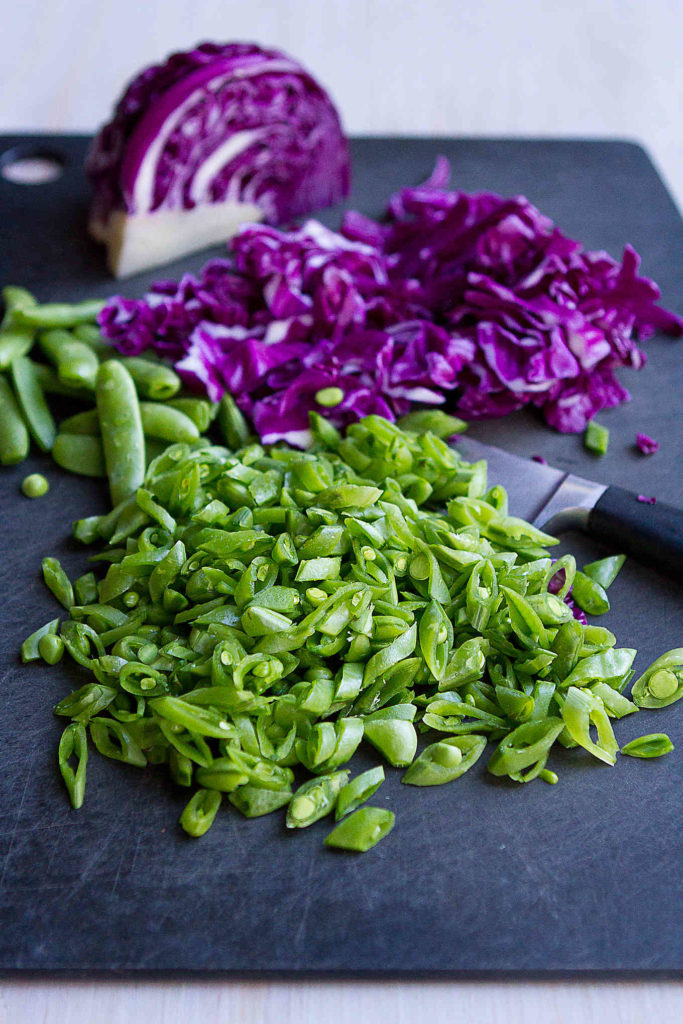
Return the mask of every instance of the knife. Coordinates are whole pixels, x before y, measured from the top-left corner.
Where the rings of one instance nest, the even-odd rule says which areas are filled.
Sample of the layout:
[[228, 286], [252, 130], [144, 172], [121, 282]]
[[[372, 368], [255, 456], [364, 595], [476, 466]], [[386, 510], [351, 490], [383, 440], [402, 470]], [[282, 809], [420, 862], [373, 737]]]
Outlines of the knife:
[[508, 492], [512, 512], [547, 532], [554, 534], [576, 528], [612, 548], [628, 555], [669, 576], [680, 580], [683, 576], [683, 510], [660, 502], [653, 505], [639, 502], [635, 494], [618, 486], [601, 484], [515, 455], [465, 436], [458, 440], [456, 448], [468, 461], [487, 460], [489, 483], [501, 483]]

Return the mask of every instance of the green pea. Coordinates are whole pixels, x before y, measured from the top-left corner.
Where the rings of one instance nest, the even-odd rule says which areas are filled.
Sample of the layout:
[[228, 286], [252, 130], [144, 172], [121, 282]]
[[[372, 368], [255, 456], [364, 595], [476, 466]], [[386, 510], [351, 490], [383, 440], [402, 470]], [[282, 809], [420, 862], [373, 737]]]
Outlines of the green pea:
[[315, 395], [315, 400], [318, 405], [328, 408], [332, 408], [337, 406], [344, 400], [344, 393], [342, 389], [338, 387], [328, 387], [319, 390]]
[[45, 477], [41, 474], [35, 473], [24, 478], [21, 485], [22, 493], [29, 498], [38, 498], [43, 496], [49, 491], [49, 483]]

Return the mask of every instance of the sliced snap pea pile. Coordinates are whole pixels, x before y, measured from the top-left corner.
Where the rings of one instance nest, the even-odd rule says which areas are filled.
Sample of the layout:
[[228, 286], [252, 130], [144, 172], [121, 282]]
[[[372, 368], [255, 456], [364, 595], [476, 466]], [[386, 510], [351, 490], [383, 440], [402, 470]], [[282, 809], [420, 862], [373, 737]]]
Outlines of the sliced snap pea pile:
[[[361, 743], [403, 774], [407, 785], [428, 787], [456, 781], [486, 755], [489, 773], [518, 783], [558, 781], [546, 762], [555, 746], [582, 747], [599, 761], [614, 765], [619, 749], [612, 723], [644, 706], [664, 706], [683, 696], [683, 650], [661, 657], [635, 684], [632, 702], [625, 694], [636, 651], [619, 647], [608, 629], [576, 621], [566, 599], [580, 578], [597, 607], [624, 560], [617, 556], [589, 564], [580, 576], [570, 554], [554, 560], [547, 550], [556, 540], [508, 513], [505, 490], [487, 485], [485, 463], [467, 463], [444, 440], [453, 426], [442, 413], [420, 414], [411, 431], [372, 415], [349, 427], [345, 436], [316, 414], [310, 418], [314, 444], [307, 452], [250, 442], [234, 403], [223, 402], [219, 411], [238, 446], [233, 451], [204, 439], [169, 446], [128, 484], [113, 511], [74, 523], [74, 537], [97, 547], [92, 570], [70, 583], [55, 559], [44, 560], [45, 580], [69, 614], [37, 631], [24, 643], [23, 659], [55, 662], [67, 652], [92, 678], [59, 702], [54, 712], [85, 728], [99, 753], [130, 765], [165, 764], [175, 784], [193, 791], [180, 823], [190, 836], [203, 835], [219, 812], [222, 796], [247, 818], [286, 808], [286, 823], [293, 831], [332, 816], [341, 821], [325, 842], [356, 852], [371, 849], [394, 825], [392, 812], [363, 805], [385, 778], [381, 766], [350, 779], [348, 764]], [[71, 731], [63, 742], [63, 772], [73, 798], [80, 799], [86, 771], [79, 731]], [[98, 369], [98, 402], [102, 375], [130, 373], [112, 360]], [[123, 419], [124, 429], [140, 438], [140, 427]], [[89, 430], [92, 417], [75, 425]]]

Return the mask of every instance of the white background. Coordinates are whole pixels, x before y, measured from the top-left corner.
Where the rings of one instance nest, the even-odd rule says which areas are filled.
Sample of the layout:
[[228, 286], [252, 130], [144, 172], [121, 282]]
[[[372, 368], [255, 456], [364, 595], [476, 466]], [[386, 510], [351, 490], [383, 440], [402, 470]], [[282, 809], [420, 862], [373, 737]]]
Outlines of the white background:
[[92, 130], [107, 116], [120, 87], [141, 67], [202, 39], [227, 40], [249, 39], [282, 47], [306, 64], [332, 91], [351, 133], [574, 135], [628, 137], [644, 141], [683, 206], [683, 0], [371, 0], [7, 0], [2, 0], [2, 85], [0, 89], [0, 129]]
[[[124, 83], [144, 65], [201, 40], [252, 40], [284, 48], [308, 66], [330, 89], [350, 133], [474, 135], [561, 135], [624, 137], [643, 141], [683, 206], [683, 0], [462, 0], [137, 0], [2, 0], [2, 65], [0, 93], [0, 130], [92, 131], [105, 119]], [[672, 983], [493, 984], [185, 983], [91, 984], [44, 982], [8, 982], [0, 992], [1, 1024], [94, 1022], [155, 1024], [193, 1020], [247, 1024], [367, 1024], [376, 1022], [454, 1024], [466, 1020], [475, 1024], [558, 1024], [579, 1020], [586, 1024], [675, 1024], [683, 1019], [682, 991]]]

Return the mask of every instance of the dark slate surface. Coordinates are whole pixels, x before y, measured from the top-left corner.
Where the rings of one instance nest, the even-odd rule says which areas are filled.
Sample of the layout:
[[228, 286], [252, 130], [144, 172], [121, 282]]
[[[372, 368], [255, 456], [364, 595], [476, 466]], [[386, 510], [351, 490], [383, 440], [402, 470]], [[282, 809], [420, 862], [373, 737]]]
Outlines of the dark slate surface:
[[[86, 556], [67, 539], [71, 520], [106, 507], [99, 483], [67, 477], [36, 456], [29, 468], [47, 470], [52, 486], [49, 499], [28, 503], [17, 488], [28, 467], [1, 471], [0, 484], [2, 630], [0, 644], [2, 766], [0, 813], [0, 968], [11, 971], [200, 971], [452, 975], [677, 972], [682, 968], [681, 915], [683, 705], [626, 719], [615, 726], [621, 743], [645, 732], [666, 730], [678, 746], [674, 755], [650, 763], [624, 758], [614, 770], [577, 751], [560, 751], [553, 760], [561, 783], [520, 787], [487, 777], [482, 764], [454, 785], [426, 791], [402, 786], [395, 771], [372, 802], [395, 809], [399, 818], [392, 836], [364, 857], [332, 853], [321, 845], [329, 824], [319, 823], [302, 834], [287, 835], [280, 814], [248, 823], [228, 806], [201, 842], [188, 841], [175, 825], [186, 794], [175, 792], [159, 770], [140, 772], [91, 755], [86, 803], [78, 814], [67, 805], [54, 761], [60, 723], [51, 716], [50, 706], [81, 681], [76, 666], [20, 667], [15, 654], [25, 634], [57, 613], [38, 576], [41, 556], [56, 553], [73, 574], [84, 570]], [[390, 190], [426, 177], [438, 152], [450, 156], [457, 187], [524, 193], [585, 244], [618, 253], [628, 240], [643, 254], [645, 271], [660, 282], [666, 302], [683, 312], [683, 223], [643, 150], [624, 142], [365, 139], [354, 141], [355, 206], [377, 214]], [[583, 451], [579, 437], [557, 435], [526, 413], [473, 428], [474, 436], [525, 455], [541, 454], [560, 468], [681, 503], [681, 343], [659, 338], [647, 343], [650, 362], [644, 372], [624, 374], [634, 402], [600, 417], [613, 432], [609, 455], [598, 461]], [[0, 281], [27, 284], [43, 299], [110, 293], [99, 250], [83, 236], [85, 185], [80, 171], [86, 139], [17, 137], [0, 140], [0, 154], [16, 147], [60, 153], [67, 166], [59, 182], [34, 188], [0, 181]], [[614, 610], [601, 619], [625, 645], [638, 647], [638, 671], [664, 650], [683, 643], [682, 589], [631, 562], [611, 589]], [[661, 453], [649, 459], [636, 455], [631, 444], [638, 429], [662, 441]], [[563, 541], [586, 560], [602, 552], [579, 537]], [[149, 279], [141, 277], [124, 285], [129, 294], [140, 293]], [[353, 762], [358, 771], [372, 764], [373, 756], [363, 753]], [[183, 261], [182, 270], [200, 267], [204, 254]], [[334, 226], [339, 210], [323, 215]]]

